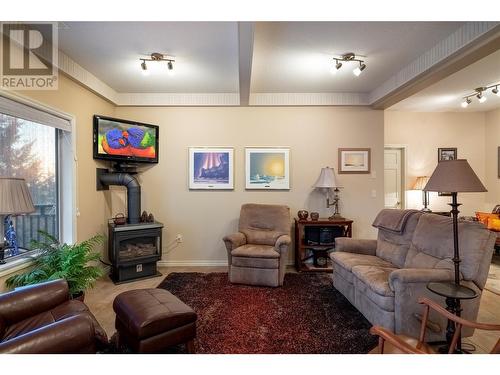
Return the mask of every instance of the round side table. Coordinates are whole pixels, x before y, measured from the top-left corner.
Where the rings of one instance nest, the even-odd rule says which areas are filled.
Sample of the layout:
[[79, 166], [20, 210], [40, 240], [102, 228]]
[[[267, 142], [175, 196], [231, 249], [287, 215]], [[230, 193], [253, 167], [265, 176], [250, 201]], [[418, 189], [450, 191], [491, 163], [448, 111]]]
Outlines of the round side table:
[[[478, 296], [477, 292], [470, 288], [462, 285], [458, 285], [452, 282], [431, 282], [427, 284], [427, 289], [440, 296], [445, 297], [446, 305], [446, 309], [450, 312], [460, 317], [462, 309], [461, 306], [461, 300], [475, 299]], [[455, 325], [453, 321], [448, 319], [446, 337], [447, 347], [440, 348], [439, 351], [447, 353], [451, 344], [452, 339], [455, 332]], [[457, 353], [462, 353], [461, 342], [461, 337], [459, 337], [456, 350]]]

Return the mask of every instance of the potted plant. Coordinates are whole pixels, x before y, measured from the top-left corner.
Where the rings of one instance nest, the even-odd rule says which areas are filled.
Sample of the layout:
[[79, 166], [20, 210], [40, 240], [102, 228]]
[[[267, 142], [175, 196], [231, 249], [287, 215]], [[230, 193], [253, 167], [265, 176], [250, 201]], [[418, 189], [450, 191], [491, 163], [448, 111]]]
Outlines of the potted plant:
[[95, 246], [102, 243], [105, 238], [101, 235], [96, 235], [91, 238], [79, 243], [71, 245], [59, 242], [56, 238], [45, 232], [39, 231], [44, 240], [31, 242], [31, 248], [40, 250], [40, 253], [34, 260], [33, 268], [24, 273], [12, 276], [6, 280], [7, 287], [12, 288], [28, 285], [61, 278], [67, 280], [70, 295], [83, 301], [84, 293], [87, 288], [92, 287], [96, 280], [103, 275], [103, 270], [98, 266], [90, 264], [100, 260], [100, 254], [93, 250]]

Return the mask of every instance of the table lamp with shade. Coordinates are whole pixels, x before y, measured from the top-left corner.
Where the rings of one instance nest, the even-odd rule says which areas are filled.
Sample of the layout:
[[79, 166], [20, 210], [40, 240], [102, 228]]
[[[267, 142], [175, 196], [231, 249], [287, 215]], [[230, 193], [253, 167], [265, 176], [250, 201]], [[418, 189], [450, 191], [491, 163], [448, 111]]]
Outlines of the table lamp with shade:
[[[323, 190], [327, 198], [326, 203], [327, 208], [334, 207], [334, 213], [327, 219], [332, 220], [343, 220], [344, 218], [340, 215], [339, 210], [339, 194], [340, 190], [335, 177], [334, 169], [329, 167], [323, 167], [321, 171], [320, 175], [313, 187]], [[330, 202], [330, 194], [332, 188], [333, 190], [333, 200], [334, 201]]]
[[424, 188], [429, 180], [429, 176], [418, 176], [416, 180], [412, 187], [412, 190], [421, 190], [422, 192], [422, 202], [424, 207], [420, 210], [423, 212], [431, 212], [431, 210], [427, 207], [429, 203], [429, 192], [424, 190]]
[[12, 215], [26, 214], [34, 212], [35, 210], [30, 193], [25, 180], [21, 178], [12, 178], [0, 177], [0, 215], [4, 215], [4, 231], [5, 243], [7, 248], [12, 248], [12, 255], [19, 255], [19, 245], [18, 247], [16, 232], [11, 219]]

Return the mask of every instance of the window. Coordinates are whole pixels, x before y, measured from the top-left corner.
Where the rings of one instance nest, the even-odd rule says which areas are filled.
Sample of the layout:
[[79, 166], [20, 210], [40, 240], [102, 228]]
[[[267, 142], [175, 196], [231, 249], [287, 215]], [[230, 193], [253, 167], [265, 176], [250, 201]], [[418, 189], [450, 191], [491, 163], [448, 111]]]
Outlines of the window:
[[7, 177], [19, 177], [25, 179], [31, 194], [36, 211], [32, 214], [13, 217], [19, 246], [28, 249], [33, 239], [41, 239], [38, 230], [42, 230], [58, 238], [59, 234], [58, 221], [59, 204], [57, 190], [58, 181], [57, 160], [57, 135], [58, 129], [16, 117], [0, 113], [0, 175]]
[[[72, 117], [16, 95], [0, 91], [0, 176], [24, 178], [28, 185], [36, 211], [32, 214], [13, 217], [20, 248], [29, 249], [31, 240], [40, 239], [39, 230], [47, 232], [63, 242], [72, 242], [75, 236], [75, 223], [76, 199], [74, 175], [75, 165], [72, 132]], [[3, 237], [3, 217], [0, 217], [0, 236]], [[9, 258], [6, 265], [0, 266], [0, 272], [9, 265]], [[11, 263], [18, 262], [13, 257]]]

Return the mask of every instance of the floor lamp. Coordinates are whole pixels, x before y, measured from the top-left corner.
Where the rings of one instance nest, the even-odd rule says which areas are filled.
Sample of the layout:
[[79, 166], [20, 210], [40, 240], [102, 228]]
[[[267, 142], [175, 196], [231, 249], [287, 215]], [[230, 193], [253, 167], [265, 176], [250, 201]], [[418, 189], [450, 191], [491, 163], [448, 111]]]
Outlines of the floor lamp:
[[[446, 298], [447, 310], [460, 317], [461, 309], [460, 301], [477, 297], [476, 291], [460, 284], [460, 256], [459, 251], [458, 218], [460, 203], [457, 202], [457, 196], [458, 192], [486, 192], [486, 189], [468, 163], [465, 159], [440, 161], [423, 190], [425, 191], [444, 192], [451, 192], [452, 202], [448, 204], [452, 207], [454, 250], [453, 252], [454, 274], [454, 283], [447, 282], [434, 282], [427, 285], [428, 289], [437, 294]], [[449, 346], [455, 330], [455, 325], [448, 320], [447, 335], [447, 341]], [[457, 346], [458, 351], [462, 351], [460, 341]]]

